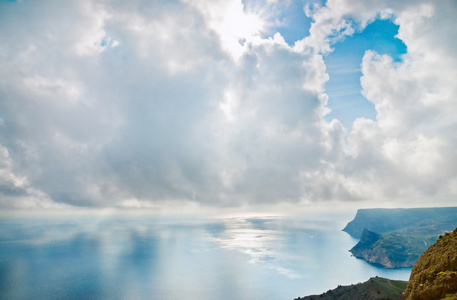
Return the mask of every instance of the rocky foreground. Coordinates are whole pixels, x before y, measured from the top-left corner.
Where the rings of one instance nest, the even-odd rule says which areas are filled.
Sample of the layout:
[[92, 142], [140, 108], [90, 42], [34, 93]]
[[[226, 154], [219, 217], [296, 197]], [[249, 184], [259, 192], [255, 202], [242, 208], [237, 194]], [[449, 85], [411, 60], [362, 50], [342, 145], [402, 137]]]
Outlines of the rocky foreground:
[[437, 242], [428, 248], [421, 256], [413, 267], [408, 285], [403, 297], [407, 300], [446, 299], [447, 300], [457, 300], [457, 227], [453, 232], [447, 233], [439, 238]]

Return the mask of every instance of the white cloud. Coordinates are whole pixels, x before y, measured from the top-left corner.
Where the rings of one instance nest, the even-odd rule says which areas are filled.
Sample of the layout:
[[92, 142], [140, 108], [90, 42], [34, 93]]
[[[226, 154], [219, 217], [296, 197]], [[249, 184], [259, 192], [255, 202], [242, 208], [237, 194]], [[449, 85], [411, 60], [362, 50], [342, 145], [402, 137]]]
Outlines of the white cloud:
[[[261, 34], [270, 18], [245, 8], [241, 1], [176, 1], [163, 3], [136, 1], [127, 3], [113, 0], [100, 2], [34, 3], [0, 3], [5, 18], [0, 18], [0, 35], [0, 142], [2, 149], [1, 188], [3, 207], [50, 206], [66, 205], [127, 207], [158, 209], [162, 204], [185, 203], [219, 206], [288, 202], [313, 202], [325, 200], [380, 200], [411, 195], [432, 203], [434, 198], [454, 195], [456, 190], [455, 128], [456, 64], [453, 18], [456, 8], [452, 2], [404, 1], [328, 1], [326, 7], [309, 9], [306, 13], [315, 19], [308, 36], [291, 48], [280, 34], [264, 39]], [[328, 80], [322, 55], [330, 51], [332, 43], [341, 41], [378, 17], [389, 17], [400, 26], [398, 37], [408, 46], [408, 52], [400, 63], [367, 50], [362, 63], [363, 94], [377, 107], [377, 122], [358, 118], [350, 132], [337, 120], [325, 122], [322, 117], [328, 112], [325, 85]]]
[[[456, 156], [452, 153], [454, 139], [455, 122], [450, 112], [455, 109], [455, 85], [450, 78], [455, 78], [455, 52], [445, 40], [451, 39], [455, 32], [443, 32], [444, 28], [449, 28], [451, 20], [451, 11], [455, 12], [456, 7], [449, 2], [445, 2], [439, 5], [435, 3], [404, 3], [401, 8], [391, 2], [392, 7], [397, 7], [394, 11], [394, 22], [400, 25], [398, 37], [402, 39], [408, 49], [408, 53], [404, 55], [402, 62], [394, 62], [389, 56], [381, 56], [374, 52], [368, 50], [363, 58], [361, 83], [363, 88], [363, 94], [375, 105], [377, 112], [377, 124], [370, 121], [359, 121], [355, 124], [348, 143], [355, 151], [355, 162], [368, 160], [370, 168], [376, 170], [372, 179], [382, 188], [379, 192], [379, 196], [421, 198], [426, 197], [433, 204], [433, 198], [452, 198], [453, 193], [449, 188], [450, 182], [457, 174], [452, 170]], [[367, 132], [367, 128], [371, 128], [371, 132]]]
[[112, 39], [106, 36], [106, 32], [104, 29], [106, 21], [112, 16], [104, 9], [103, 5], [95, 3], [91, 1], [80, 1], [78, 7], [80, 14], [80, 16], [84, 18], [80, 21], [84, 23], [85, 27], [79, 26], [75, 27], [74, 38], [75, 42], [72, 49], [77, 56], [86, 56], [95, 55], [104, 51], [106, 46], [111, 46], [114, 44], [108, 42]]

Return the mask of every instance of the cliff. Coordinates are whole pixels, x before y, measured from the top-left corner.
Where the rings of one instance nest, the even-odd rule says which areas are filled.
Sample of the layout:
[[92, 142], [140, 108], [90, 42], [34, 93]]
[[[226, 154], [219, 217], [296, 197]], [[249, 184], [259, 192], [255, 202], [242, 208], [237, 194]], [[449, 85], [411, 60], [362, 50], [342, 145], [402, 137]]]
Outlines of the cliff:
[[457, 227], [453, 232], [447, 233], [439, 238], [437, 242], [428, 248], [420, 257], [417, 261], [412, 270], [410, 277], [404, 296], [406, 300], [457, 299]]
[[358, 210], [354, 220], [348, 223], [343, 230], [355, 237], [360, 238], [360, 242], [350, 250], [355, 257], [363, 259], [371, 263], [382, 265], [387, 268], [412, 267], [420, 255], [432, 244], [437, 240], [439, 235], [454, 229], [457, 222], [457, 207], [447, 207], [445, 208], [425, 208], [403, 209], [362, 209]]
[[333, 300], [364, 300], [368, 299], [379, 300], [403, 300], [402, 292], [406, 289], [407, 281], [399, 281], [378, 277], [374, 277], [363, 283], [359, 283], [355, 285], [345, 286], [338, 286], [336, 289], [330, 290], [320, 295], [313, 295], [294, 299], [297, 300], [315, 300], [319, 299], [326, 300], [332, 299]]

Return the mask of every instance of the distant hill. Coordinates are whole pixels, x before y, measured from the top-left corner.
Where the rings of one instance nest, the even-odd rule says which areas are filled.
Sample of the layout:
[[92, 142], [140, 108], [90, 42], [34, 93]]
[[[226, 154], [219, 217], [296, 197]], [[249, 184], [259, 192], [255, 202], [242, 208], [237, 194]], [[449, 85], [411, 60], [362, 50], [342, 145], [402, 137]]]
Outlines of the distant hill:
[[356, 217], [342, 230], [347, 232], [351, 235], [360, 239], [359, 243], [350, 250], [355, 257], [363, 259], [371, 263], [382, 265], [387, 268], [412, 267], [421, 254], [432, 244], [437, 240], [439, 235], [447, 231], [452, 231], [457, 225], [457, 207], [449, 207], [445, 208], [426, 208], [404, 209], [362, 209], [358, 210]]
[[330, 290], [320, 295], [313, 295], [294, 299], [297, 300], [315, 300], [319, 299], [326, 300], [332, 299], [333, 300], [364, 300], [368, 299], [379, 300], [383, 299], [402, 300], [403, 298], [402, 294], [407, 285], [407, 281], [399, 281], [378, 277], [374, 277], [363, 283], [359, 283], [355, 285], [345, 286], [338, 286], [336, 289]]
[[457, 300], [457, 227], [453, 232], [445, 234], [438, 239], [436, 243], [429, 247], [420, 257], [414, 266], [405, 292], [403, 297], [407, 300], [434, 299], [438, 299]]

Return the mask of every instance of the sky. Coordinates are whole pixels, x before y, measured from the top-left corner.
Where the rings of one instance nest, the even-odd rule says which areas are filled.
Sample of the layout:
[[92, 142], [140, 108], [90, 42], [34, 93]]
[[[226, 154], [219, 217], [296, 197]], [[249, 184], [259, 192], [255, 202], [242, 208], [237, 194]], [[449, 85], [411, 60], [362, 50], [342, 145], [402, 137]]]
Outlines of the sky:
[[286, 207], [291, 210], [313, 208], [455, 206], [457, 193], [457, 35], [455, 23], [457, 2], [417, 0], [331, 0], [325, 1], [283, 0], [226, 0], [120, 1], [116, 0], [34, 1], [0, 1], [0, 210], [52, 210], [91, 208], [136, 209], [155, 211], [201, 211], [205, 208], [224, 210], [243, 208], [256, 210]]

